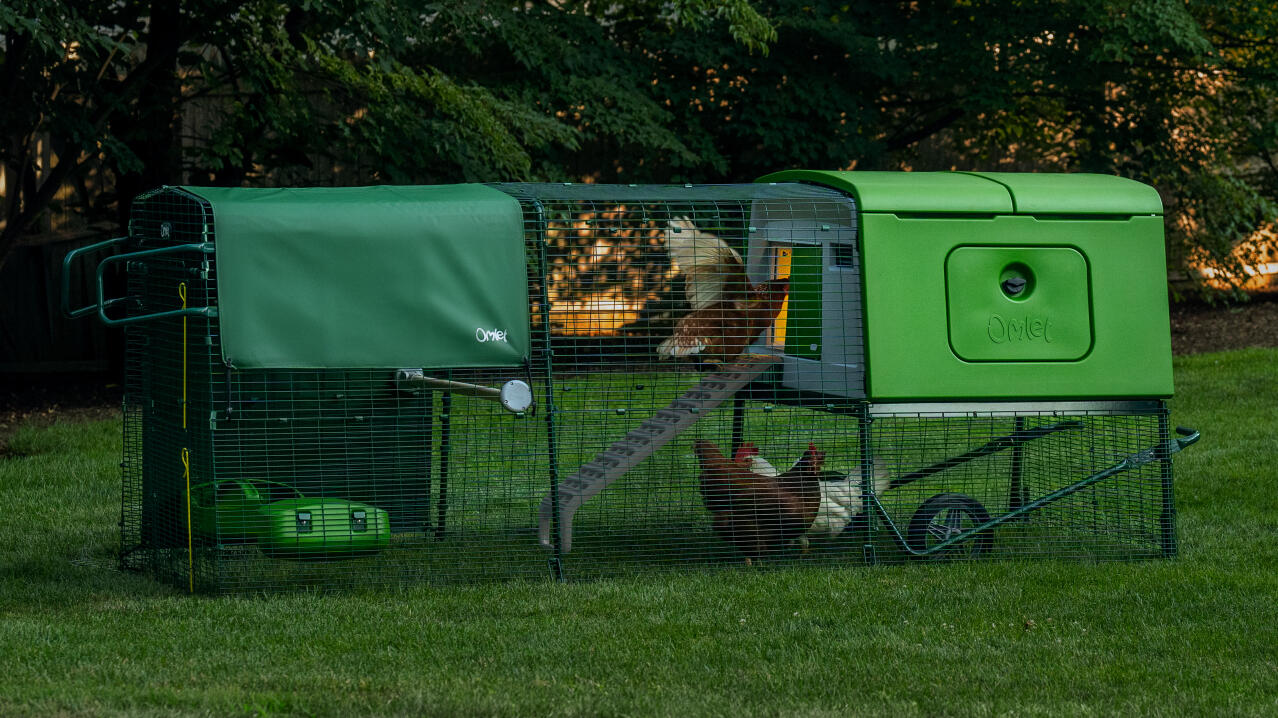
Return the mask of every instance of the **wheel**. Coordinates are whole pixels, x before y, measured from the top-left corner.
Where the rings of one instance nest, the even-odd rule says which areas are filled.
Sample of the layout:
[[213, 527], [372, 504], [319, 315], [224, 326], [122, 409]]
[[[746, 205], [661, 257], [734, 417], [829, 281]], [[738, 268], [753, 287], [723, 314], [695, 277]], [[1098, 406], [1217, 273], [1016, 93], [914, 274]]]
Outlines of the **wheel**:
[[[909, 525], [907, 541], [910, 547], [917, 551], [926, 551], [954, 536], [958, 535], [990, 520], [990, 516], [984, 506], [969, 496], [957, 493], [937, 494], [926, 500], [914, 514]], [[991, 532], [987, 530], [938, 551], [918, 556], [924, 559], [974, 559], [990, 549], [993, 541]]]

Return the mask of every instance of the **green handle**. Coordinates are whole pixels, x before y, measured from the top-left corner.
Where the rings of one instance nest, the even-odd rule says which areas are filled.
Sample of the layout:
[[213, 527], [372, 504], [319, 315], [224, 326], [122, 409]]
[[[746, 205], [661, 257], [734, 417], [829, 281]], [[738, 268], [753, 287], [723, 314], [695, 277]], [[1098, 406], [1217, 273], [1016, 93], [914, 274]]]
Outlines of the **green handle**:
[[[71, 266], [76, 257], [83, 254], [100, 250], [128, 241], [128, 236], [116, 238], [93, 244], [68, 252], [63, 261], [61, 279], [61, 309], [64, 315], [69, 318], [77, 318], [98, 311], [101, 307], [101, 300], [99, 291], [99, 303], [71, 310], [70, 295], [70, 284]], [[114, 298], [108, 304], [114, 304], [124, 300], [124, 298]]]
[[1201, 438], [1199, 432], [1190, 428], [1184, 427], [1176, 427], [1175, 432], [1185, 438], [1175, 438], [1174, 440], [1178, 447], [1178, 450], [1182, 450], [1195, 443]]
[[106, 267], [112, 263], [152, 256], [193, 252], [214, 254], [214, 244], [209, 242], [179, 245], [109, 256], [99, 262], [95, 273], [96, 303], [72, 309], [70, 294], [71, 265], [80, 255], [101, 250], [127, 242], [130, 238], [126, 236], [115, 238], [73, 250], [66, 255], [63, 261], [61, 281], [61, 311], [69, 318], [77, 318], [96, 312], [101, 322], [109, 326], [117, 326], [166, 317], [195, 315], [216, 316], [216, 307], [201, 307], [181, 309], [118, 319], [111, 318], [105, 313], [108, 307], [127, 301], [128, 297], [105, 298], [104, 277]]
[[193, 252], [208, 254], [214, 254], [214, 244], [210, 242], [171, 246], [112, 256], [106, 258], [99, 263], [96, 274], [97, 304], [99, 319], [108, 326], [119, 326], [168, 317], [181, 316], [216, 316], [216, 307], [204, 307], [188, 308], [159, 312], [118, 319], [109, 318], [104, 310], [109, 306], [123, 299], [105, 300], [103, 283], [105, 268], [113, 262], [131, 260], [146, 257]]

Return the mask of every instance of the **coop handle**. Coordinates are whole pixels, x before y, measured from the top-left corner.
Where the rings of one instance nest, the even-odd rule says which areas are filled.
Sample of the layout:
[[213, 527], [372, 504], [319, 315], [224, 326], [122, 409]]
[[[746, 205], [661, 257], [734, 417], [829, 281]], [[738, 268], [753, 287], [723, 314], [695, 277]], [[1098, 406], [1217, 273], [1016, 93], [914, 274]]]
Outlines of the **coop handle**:
[[113, 262], [136, 260], [140, 258], [195, 252], [211, 255], [214, 251], [214, 244], [210, 242], [170, 246], [111, 256], [104, 259], [98, 265], [96, 275], [97, 303], [99, 319], [108, 326], [118, 326], [168, 317], [185, 316], [216, 316], [216, 309], [212, 307], [190, 307], [116, 319], [109, 317], [105, 311], [108, 302], [104, 298], [104, 275], [106, 267]]
[[1201, 438], [1199, 431], [1186, 427], [1176, 427], [1175, 432], [1185, 438], [1175, 438], [1174, 440], [1179, 450], [1182, 450], [1195, 443]]
[[191, 307], [121, 318], [112, 318], [105, 313], [107, 308], [125, 301], [128, 297], [105, 298], [105, 270], [113, 263], [151, 257], [195, 252], [208, 255], [214, 253], [214, 244], [210, 242], [176, 245], [109, 256], [100, 261], [96, 269], [95, 279], [96, 303], [72, 310], [70, 306], [70, 267], [76, 256], [91, 251], [101, 249], [127, 241], [129, 237], [121, 237], [72, 251], [64, 258], [62, 281], [62, 308], [65, 315], [72, 318], [80, 317], [95, 312], [103, 323], [109, 326], [123, 325], [167, 317], [180, 316], [216, 316], [216, 307]]
[[[80, 255], [101, 250], [121, 244], [129, 240], [128, 236], [114, 238], [75, 249], [66, 254], [63, 261], [61, 277], [61, 311], [67, 318], [78, 318], [94, 312], [103, 307], [99, 298], [99, 303], [78, 308], [72, 310], [70, 294], [71, 267], [76, 258]], [[122, 297], [110, 300], [107, 306], [126, 300]]]

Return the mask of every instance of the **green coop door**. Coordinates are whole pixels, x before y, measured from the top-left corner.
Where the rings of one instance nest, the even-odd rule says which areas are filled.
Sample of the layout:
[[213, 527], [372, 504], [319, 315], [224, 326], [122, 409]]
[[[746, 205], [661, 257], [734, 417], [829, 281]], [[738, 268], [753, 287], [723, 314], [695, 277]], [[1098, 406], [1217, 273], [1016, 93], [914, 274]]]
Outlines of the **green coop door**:
[[966, 361], [1076, 361], [1087, 355], [1093, 345], [1088, 264], [1081, 252], [1069, 247], [966, 247], [955, 248], [946, 259], [946, 285], [950, 344], [955, 355]]
[[787, 355], [820, 360], [822, 337], [821, 295], [823, 272], [823, 246], [789, 246], [777, 245], [775, 249], [777, 259], [775, 277], [790, 279], [789, 295], [777, 323], [777, 334], [784, 339], [784, 350]]

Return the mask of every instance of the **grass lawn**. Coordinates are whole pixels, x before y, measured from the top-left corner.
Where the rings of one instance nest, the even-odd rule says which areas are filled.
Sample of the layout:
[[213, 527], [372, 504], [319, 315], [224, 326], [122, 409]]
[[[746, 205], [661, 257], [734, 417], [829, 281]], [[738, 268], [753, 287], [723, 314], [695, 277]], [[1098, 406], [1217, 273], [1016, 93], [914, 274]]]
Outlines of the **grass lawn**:
[[958, 716], [1013, 715], [1278, 715], [1278, 410], [1278, 349], [1200, 355], [1178, 359], [1173, 422], [1201, 429], [1205, 439], [1176, 458], [1181, 555], [1176, 560], [1105, 564], [1041, 561], [757, 571], [739, 570], [563, 584], [532, 582], [453, 588], [424, 587], [348, 595], [295, 594], [265, 598], [191, 598], [140, 576], [113, 572], [119, 516], [119, 424], [113, 421], [23, 429], [10, 441], [14, 454], [0, 463], [0, 715], [701, 715]]

